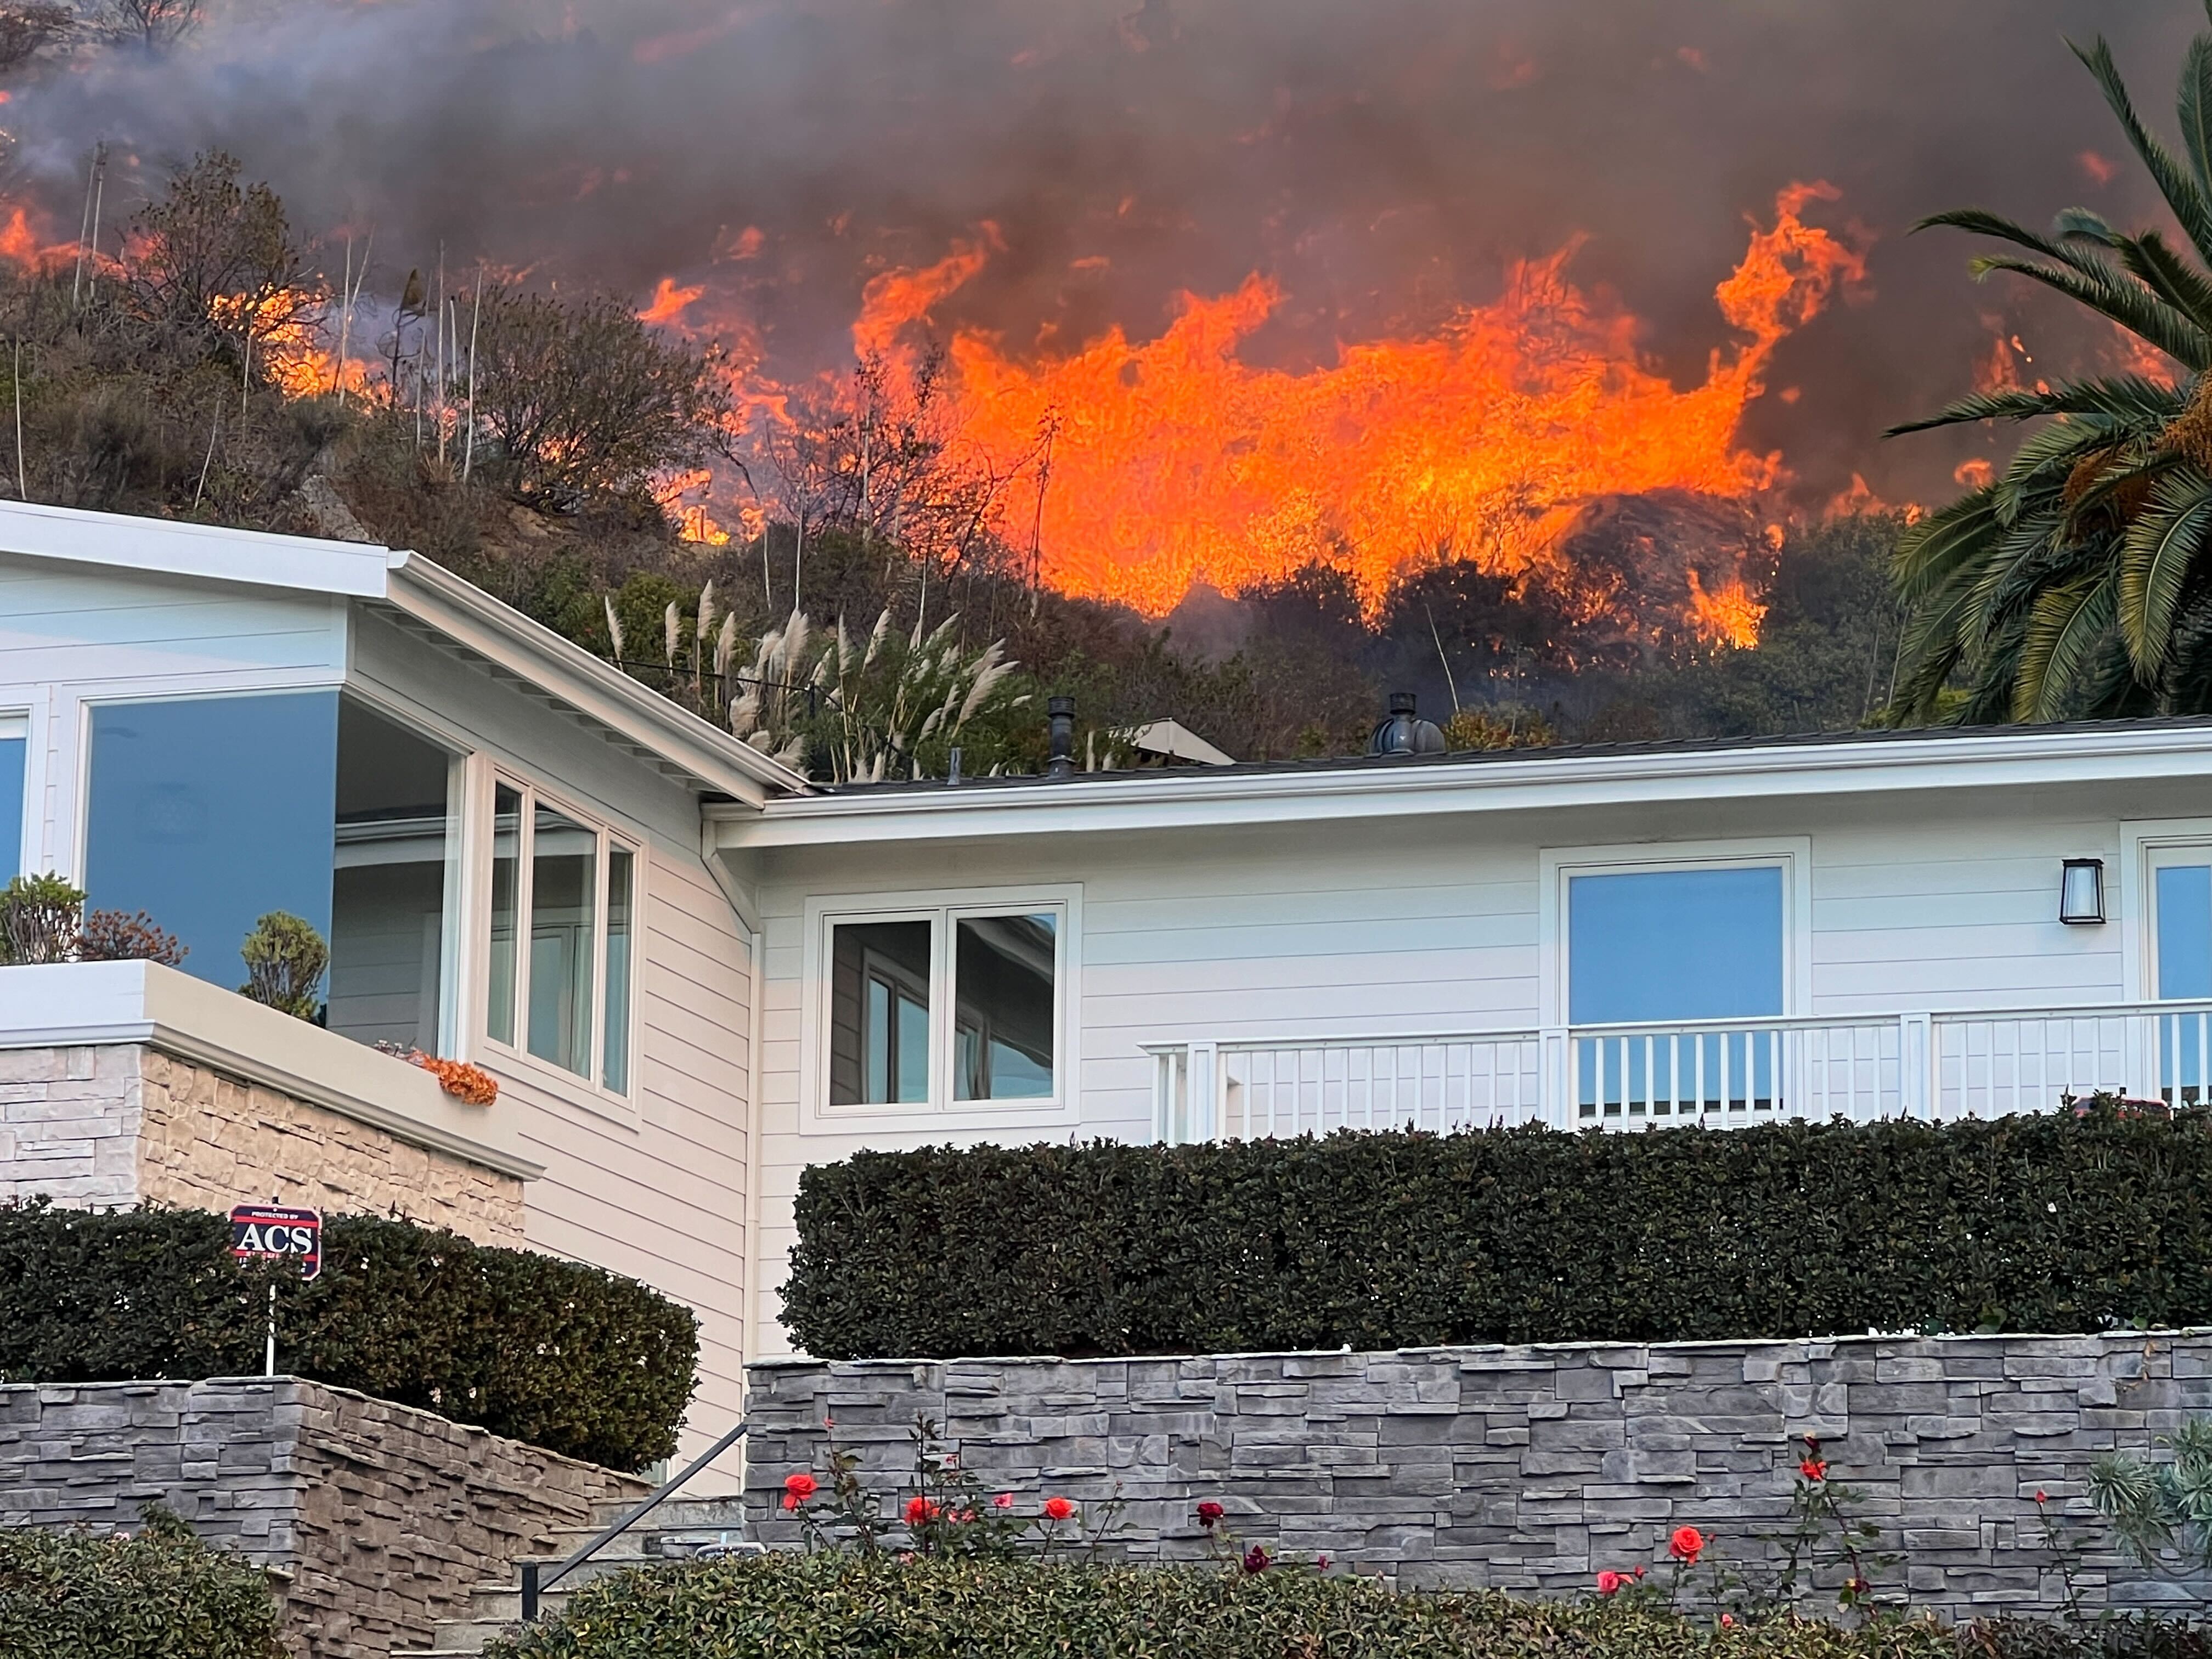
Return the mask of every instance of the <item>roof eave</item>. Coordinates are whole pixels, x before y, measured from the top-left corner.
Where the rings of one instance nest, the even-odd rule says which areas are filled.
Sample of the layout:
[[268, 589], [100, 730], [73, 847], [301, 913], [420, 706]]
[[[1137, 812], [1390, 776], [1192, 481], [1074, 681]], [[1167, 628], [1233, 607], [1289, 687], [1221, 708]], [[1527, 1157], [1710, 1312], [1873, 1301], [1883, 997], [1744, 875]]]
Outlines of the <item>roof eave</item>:
[[1336, 817], [1526, 811], [1683, 800], [1717, 802], [1780, 794], [1815, 796], [2049, 783], [2118, 781], [2212, 772], [2212, 725], [2176, 728], [2014, 732], [1668, 753], [1516, 758], [1234, 775], [1194, 771], [919, 793], [817, 794], [716, 824], [717, 844], [726, 850], [866, 842], [963, 839], [1001, 835], [1306, 823]]
[[807, 794], [813, 786], [801, 775], [698, 717], [420, 554], [397, 552], [392, 556], [385, 602], [484, 659], [541, 689], [624, 739], [681, 769], [701, 787], [757, 809], [776, 796]]

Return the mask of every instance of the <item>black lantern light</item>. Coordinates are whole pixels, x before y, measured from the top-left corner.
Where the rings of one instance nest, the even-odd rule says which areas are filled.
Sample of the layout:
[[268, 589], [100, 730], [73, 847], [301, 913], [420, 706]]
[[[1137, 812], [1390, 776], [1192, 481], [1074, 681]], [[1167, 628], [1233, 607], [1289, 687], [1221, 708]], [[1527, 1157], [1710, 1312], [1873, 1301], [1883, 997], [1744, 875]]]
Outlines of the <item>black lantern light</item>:
[[2099, 925], [2106, 921], [2102, 860], [2086, 858], [2063, 860], [2059, 912], [2060, 922], [2071, 926]]

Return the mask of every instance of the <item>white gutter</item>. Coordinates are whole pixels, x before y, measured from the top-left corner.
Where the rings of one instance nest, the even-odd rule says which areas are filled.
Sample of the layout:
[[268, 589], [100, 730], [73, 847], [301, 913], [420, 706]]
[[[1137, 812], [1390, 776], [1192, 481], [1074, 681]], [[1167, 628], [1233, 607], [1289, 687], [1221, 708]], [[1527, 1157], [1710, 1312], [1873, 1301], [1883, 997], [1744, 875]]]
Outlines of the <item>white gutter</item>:
[[1001, 835], [1139, 830], [1536, 810], [2082, 782], [2111, 783], [2212, 776], [2212, 723], [2178, 726], [1925, 737], [1586, 756], [1544, 756], [1440, 763], [1422, 762], [1257, 773], [1141, 773], [1062, 781], [837, 793], [770, 802], [760, 814], [714, 814], [715, 843], [723, 852], [867, 842], [922, 842]]

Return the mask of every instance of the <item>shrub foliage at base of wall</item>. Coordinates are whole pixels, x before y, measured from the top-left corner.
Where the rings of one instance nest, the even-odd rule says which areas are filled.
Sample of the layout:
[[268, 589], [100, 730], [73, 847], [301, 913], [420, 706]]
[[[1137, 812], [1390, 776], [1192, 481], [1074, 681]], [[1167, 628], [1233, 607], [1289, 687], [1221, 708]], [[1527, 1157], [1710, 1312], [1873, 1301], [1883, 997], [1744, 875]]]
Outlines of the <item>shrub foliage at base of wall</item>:
[[1780, 1123], [1740, 1130], [1569, 1134], [1534, 1128], [1437, 1135], [1400, 1131], [1178, 1147], [1114, 1144], [864, 1153], [803, 1174], [784, 1319], [799, 1346], [820, 1358], [1217, 1352], [1550, 1341], [1792, 1338], [1881, 1330], [2087, 1332], [2121, 1324], [2212, 1324], [2212, 1119], [2142, 1115], [2105, 1100], [2081, 1110], [1962, 1122]]
[[487, 1659], [1068, 1659], [1068, 1656], [1205, 1656], [1205, 1659], [2206, 1659], [2212, 1648], [2200, 1632], [2123, 1620], [2100, 1626], [2001, 1624], [1954, 1628], [1926, 1620], [1887, 1620], [1856, 1630], [1795, 1618], [1719, 1626], [1647, 1606], [1528, 1601], [1490, 1590], [1396, 1595], [1375, 1579], [1278, 1569], [1249, 1576], [1206, 1567], [1106, 1567], [1014, 1561], [928, 1559], [904, 1565], [840, 1554], [783, 1555], [639, 1571], [599, 1580], [580, 1590], [559, 1617], [491, 1645]]
[[692, 1311], [645, 1286], [592, 1267], [529, 1252], [478, 1245], [452, 1232], [369, 1217], [331, 1217], [325, 1224], [323, 1273], [303, 1284], [294, 1269], [243, 1267], [230, 1258], [228, 1218], [210, 1212], [149, 1209], [102, 1214], [31, 1205], [0, 1206], [0, 1382], [77, 1382], [258, 1375], [264, 1365], [268, 1285], [276, 1285], [279, 1370], [435, 1413], [557, 1452], [627, 1470], [672, 1455], [696, 1374], [697, 1324]]
[[175, 1516], [150, 1510], [137, 1536], [27, 1528], [0, 1528], [0, 1654], [9, 1659], [282, 1659], [278, 1611], [266, 1573], [241, 1557], [203, 1545]]

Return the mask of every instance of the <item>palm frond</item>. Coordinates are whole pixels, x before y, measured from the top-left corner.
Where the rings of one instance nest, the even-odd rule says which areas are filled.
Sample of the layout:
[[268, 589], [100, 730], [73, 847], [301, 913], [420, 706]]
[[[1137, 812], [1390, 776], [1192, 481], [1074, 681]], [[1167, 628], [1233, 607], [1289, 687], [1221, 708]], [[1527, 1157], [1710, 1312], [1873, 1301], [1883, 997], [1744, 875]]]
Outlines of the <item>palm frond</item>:
[[1910, 526], [1900, 536], [1893, 558], [1893, 574], [1901, 599], [1910, 603], [1929, 595], [1948, 580], [1960, 562], [1992, 538], [1997, 530], [1993, 484], [1973, 490]]
[[2111, 631], [2114, 617], [2114, 584], [2109, 575], [2047, 592], [2039, 598], [2030, 616], [2013, 683], [2012, 717], [2015, 720], [2052, 720], [2063, 717], [2066, 699], [2100, 641]]
[[2149, 682], [2162, 666], [2170, 637], [2170, 624], [2185, 587], [2205, 550], [2208, 536], [2212, 536], [2212, 480], [2194, 465], [2182, 465], [2159, 479], [2153, 487], [2148, 504], [2126, 531], [2118, 570], [2118, 611], [2129, 653], [2138, 676]]
[[2137, 374], [2067, 381], [2045, 392], [2016, 390], [1974, 395], [1952, 402], [1933, 416], [1888, 428], [1882, 435], [1889, 436], [1987, 420], [2018, 421], [2057, 415], [2100, 415], [2143, 430], [2156, 430], [2179, 412], [2184, 402], [2177, 389]]
[[2212, 360], [2212, 344], [2203, 329], [2148, 289], [2114, 270], [2090, 270], [2087, 262], [2052, 264], [2003, 255], [1981, 255], [1970, 263], [1970, 270], [1978, 279], [1999, 270], [2021, 275], [2075, 300], [2197, 371]]
[[2192, 40], [2185, 57], [2178, 102], [2183, 151], [2199, 190], [2212, 198], [2212, 36], [2200, 35]]
[[2100, 35], [2087, 51], [2069, 41], [2069, 47], [2095, 78], [2116, 118], [2201, 258], [2212, 262], [2212, 195], [2142, 124], [2106, 42]]

